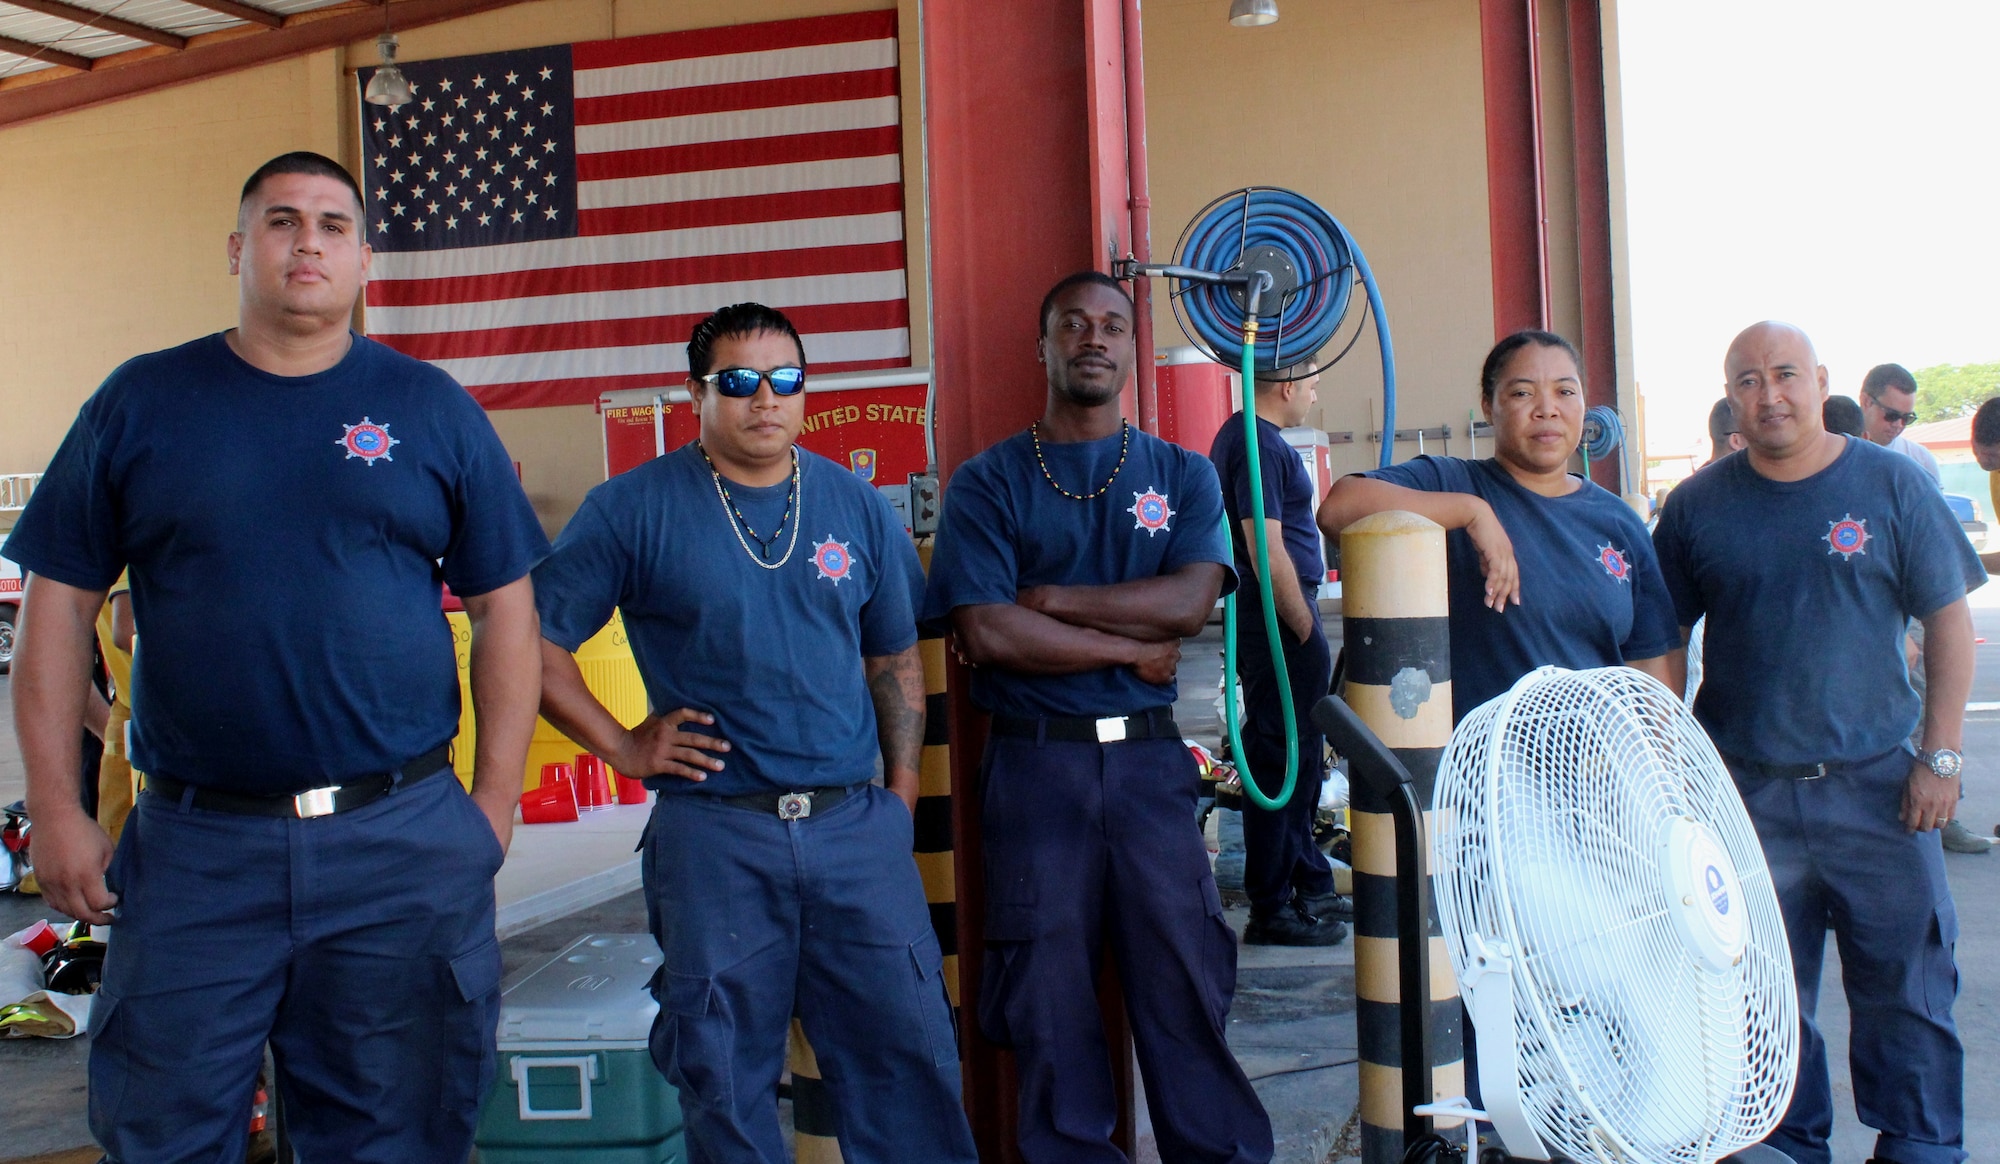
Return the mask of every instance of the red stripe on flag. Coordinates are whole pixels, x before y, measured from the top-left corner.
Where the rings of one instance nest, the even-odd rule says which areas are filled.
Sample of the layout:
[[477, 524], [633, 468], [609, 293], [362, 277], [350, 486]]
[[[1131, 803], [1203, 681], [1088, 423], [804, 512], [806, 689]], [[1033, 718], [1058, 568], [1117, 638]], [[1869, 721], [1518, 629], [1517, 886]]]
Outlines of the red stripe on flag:
[[580, 182], [838, 159], [901, 154], [900, 127], [894, 125], [875, 128], [701, 143], [578, 155], [577, 170]]
[[539, 269], [491, 275], [370, 281], [366, 292], [369, 307], [423, 306], [709, 283], [736, 282], [904, 269], [906, 260], [903, 242], [698, 256], [680, 259]]
[[880, 10], [803, 19], [729, 26], [574, 44], [572, 51], [574, 67], [580, 70], [826, 44], [892, 38], [897, 35], [897, 13], [894, 7]]
[[903, 209], [901, 184], [886, 185], [801, 191], [743, 197], [584, 210], [579, 214], [579, 233], [588, 237], [749, 223], [898, 212]]
[[[470, 393], [485, 408], [491, 410], [594, 404], [603, 394], [615, 391], [652, 388], [675, 389], [685, 386], [685, 375], [676, 373], [575, 378], [467, 386]], [[905, 368], [911, 366], [907, 357], [837, 362], [814, 366], [811, 371], [816, 374]], [[808, 378], [808, 398], [813, 394]]]
[[[512, 327], [379, 336], [380, 341], [414, 358], [431, 361], [599, 348], [684, 343], [696, 325], [711, 313], [706, 310], [687, 314], [528, 325]], [[907, 299], [889, 301], [811, 305], [786, 308], [784, 313], [801, 333], [821, 333], [881, 330], [907, 326], [909, 318]]]
[[603, 97], [579, 98], [574, 103], [576, 125], [581, 126], [758, 109], [766, 109], [897, 96], [898, 74], [894, 67], [733, 83], [636, 92]]

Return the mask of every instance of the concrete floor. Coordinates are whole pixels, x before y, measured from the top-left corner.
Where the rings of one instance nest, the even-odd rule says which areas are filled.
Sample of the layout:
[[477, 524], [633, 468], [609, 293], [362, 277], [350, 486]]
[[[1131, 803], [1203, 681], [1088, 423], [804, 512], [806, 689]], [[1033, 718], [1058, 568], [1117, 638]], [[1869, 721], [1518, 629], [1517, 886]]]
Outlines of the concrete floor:
[[[1325, 1164], [1357, 1101], [1351, 947], [1347, 944], [1320, 952], [1244, 946], [1240, 953], [1238, 992], [1230, 1023], [1230, 1041], [1272, 1116], [1282, 1164]], [[638, 813], [605, 813], [592, 826], [517, 850], [502, 876], [504, 898], [511, 873], [516, 880], [510, 899], [519, 903], [502, 950], [510, 983], [583, 932], [642, 931], [645, 917], [637, 894], [622, 889]], [[1958, 950], [1963, 989], [1955, 1012], [1967, 1049], [1967, 1148], [1975, 1160], [2000, 1155], [2000, 944], [2000, 855], [1947, 857], [1963, 930]], [[16, 1161], [85, 1145], [83, 1071], [86, 1043], [82, 1041], [0, 1040], [0, 1161]], [[1870, 1155], [1873, 1135], [1855, 1119], [1845, 1063], [1847, 1012], [1836, 978], [1839, 966], [1829, 943], [1828, 976], [1818, 1017], [1831, 1045], [1840, 1117], [1835, 1136], [1835, 1161], [1854, 1164]], [[1967, 721], [1968, 791], [1961, 816], [1982, 833], [2000, 821], [2000, 711], [1974, 711]], [[1219, 633], [1214, 628], [1186, 648], [1179, 718], [1196, 738], [1214, 738], [1213, 691], [1219, 668]], [[2000, 703], [2000, 586], [1974, 596], [1977, 632], [1992, 641], [1978, 649], [1981, 666], [1973, 703]], [[1224, 814], [1225, 857], [1217, 867], [1232, 925], [1240, 930], [1248, 915], [1240, 890], [1240, 832], [1233, 814]], [[23, 778], [10, 717], [0, 713], [0, 804], [19, 797]], [[0, 934], [47, 914], [39, 899], [0, 893]], [[549, 897], [549, 868], [569, 869], [571, 885]], [[1140, 1161], [1156, 1160], [1142, 1111]], [[583, 909], [551, 921], [549, 912]], [[530, 875], [528, 861], [547, 862]], [[0, 677], [0, 699], [10, 692]]]

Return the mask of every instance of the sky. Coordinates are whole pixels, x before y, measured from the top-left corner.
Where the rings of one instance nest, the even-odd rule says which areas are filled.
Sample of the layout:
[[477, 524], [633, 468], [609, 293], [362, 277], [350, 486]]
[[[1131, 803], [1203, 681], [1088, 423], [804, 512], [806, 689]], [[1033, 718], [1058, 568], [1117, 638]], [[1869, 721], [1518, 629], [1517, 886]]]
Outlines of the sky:
[[1903, 0], [1863, 4], [1845, 0], [1622, 0], [1618, 7], [1636, 378], [1647, 399], [1649, 456], [1672, 455], [1704, 441], [1707, 409], [1721, 393], [1723, 354], [1735, 332], [1762, 318], [1786, 319], [1812, 335], [1835, 392], [1854, 395], [1868, 367], [1891, 361], [1910, 367], [2000, 360], [2000, 3], [1990, 0]]

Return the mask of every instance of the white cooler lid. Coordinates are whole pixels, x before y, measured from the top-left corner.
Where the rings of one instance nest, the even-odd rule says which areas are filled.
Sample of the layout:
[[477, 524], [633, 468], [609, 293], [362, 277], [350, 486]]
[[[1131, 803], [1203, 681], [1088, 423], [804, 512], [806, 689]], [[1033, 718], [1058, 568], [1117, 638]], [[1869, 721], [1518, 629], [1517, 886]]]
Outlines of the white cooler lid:
[[596, 1042], [643, 1043], [648, 1036], [659, 1006], [646, 986], [662, 964], [662, 955], [651, 934], [586, 934], [502, 995], [499, 1043]]

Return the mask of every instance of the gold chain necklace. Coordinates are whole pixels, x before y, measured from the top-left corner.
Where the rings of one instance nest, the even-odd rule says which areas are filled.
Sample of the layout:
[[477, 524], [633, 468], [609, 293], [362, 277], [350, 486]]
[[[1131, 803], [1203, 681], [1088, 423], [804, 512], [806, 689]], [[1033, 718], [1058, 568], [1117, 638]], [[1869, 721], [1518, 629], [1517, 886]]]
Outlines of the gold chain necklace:
[[1031, 438], [1036, 459], [1043, 475], [1050, 485], [1062, 495], [1073, 500], [1084, 501], [1093, 500], [1102, 496], [1109, 490], [1119, 475], [1129, 453], [1131, 426], [1129, 421], [1121, 421], [1122, 440], [1119, 459], [1110, 476], [1103, 485], [1095, 491], [1086, 495], [1069, 491], [1057, 482], [1045, 461], [1039, 436], [1039, 420], [1031, 426]]
[[[784, 556], [775, 563], [768, 562], [756, 551], [752, 550], [744, 535], [746, 529], [768, 554], [769, 544], [755, 535], [754, 530], [736, 506], [712, 460], [698, 441], [697, 447], [709, 469], [719, 499], [723, 506], [737, 540], [754, 564], [766, 570], [777, 570], [787, 563], [795, 550], [801, 521], [792, 520], [792, 535]], [[802, 500], [800, 460], [795, 446], [792, 450], [792, 472], [786, 510], [770, 540], [773, 544]]]

